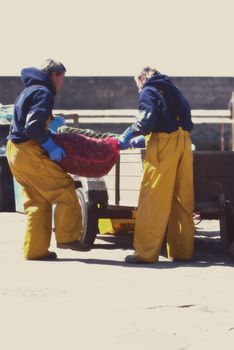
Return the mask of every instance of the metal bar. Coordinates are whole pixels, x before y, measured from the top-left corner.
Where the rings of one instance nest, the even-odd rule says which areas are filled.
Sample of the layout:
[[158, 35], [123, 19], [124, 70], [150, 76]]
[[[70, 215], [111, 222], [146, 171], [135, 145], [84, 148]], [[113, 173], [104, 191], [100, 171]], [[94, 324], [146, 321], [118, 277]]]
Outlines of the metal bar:
[[115, 205], [119, 205], [120, 199], [120, 156], [115, 166]]
[[224, 151], [224, 125], [225, 124], [221, 123], [220, 128], [220, 147], [221, 151]]
[[98, 217], [101, 218], [108, 218], [125, 219], [132, 219], [133, 217], [133, 210], [113, 210], [106, 208], [99, 208], [98, 211]]

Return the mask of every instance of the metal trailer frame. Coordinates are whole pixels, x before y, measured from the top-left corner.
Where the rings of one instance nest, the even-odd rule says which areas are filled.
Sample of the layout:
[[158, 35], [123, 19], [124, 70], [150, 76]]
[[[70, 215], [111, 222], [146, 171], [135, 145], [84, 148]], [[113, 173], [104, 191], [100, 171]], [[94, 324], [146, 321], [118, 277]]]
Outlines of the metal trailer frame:
[[[73, 176], [75, 183], [77, 194], [80, 200], [82, 209], [84, 226], [82, 240], [88, 244], [92, 245], [98, 233], [98, 218], [107, 218], [132, 219], [137, 208], [137, 200], [143, 168], [142, 166], [145, 149], [139, 150], [129, 150], [121, 152], [119, 160], [109, 175], [102, 178], [84, 178]], [[195, 200], [195, 213], [199, 214], [200, 218], [209, 220], [216, 219], [220, 221], [220, 237], [223, 243], [224, 248], [228, 250], [234, 245], [234, 188], [233, 184], [234, 176], [234, 152], [230, 151], [223, 152], [219, 151], [194, 151], [194, 178]], [[134, 186], [134, 175], [136, 175], [135, 181], [136, 185], [135, 192], [136, 195], [129, 205], [125, 197], [130, 196], [122, 184], [124, 183], [123, 178], [128, 179], [132, 189]], [[128, 175], [128, 170], [126, 173], [126, 159], [129, 158], [128, 169], [133, 171], [133, 175]], [[141, 172], [134, 173], [134, 169], [137, 163], [141, 165]], [[110, 181], [111, 177], [112, 183]]]

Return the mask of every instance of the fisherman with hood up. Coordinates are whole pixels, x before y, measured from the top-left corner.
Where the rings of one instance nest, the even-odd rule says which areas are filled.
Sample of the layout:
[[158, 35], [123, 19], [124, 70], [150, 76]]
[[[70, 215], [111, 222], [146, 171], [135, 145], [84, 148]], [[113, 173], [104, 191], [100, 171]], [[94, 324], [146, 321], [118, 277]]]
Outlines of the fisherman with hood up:
[[27, 222], [24, 246], [24, 255], [27, 260], [52, 260], [57, 258], [56, 253], [48, 250], [50, 245], [52, 226], [52, 204], [56, 205], [54, 216], [57, 247], [64, 249], [83, 250], [88, 250], [88, 247], [80, 243], [81, 232], [82, 228], [81, 211], [73, 181], [69, 175], [60, 167], [59, 163], [66, 155], [64, 150], [54, 142], [48, 129], [52, 116], [55, 95], [62, 88], [66, 70], [62, 63], [49, 59], [43, 65], [40, 70], [34, 67], [23, 69], [21, 73], [22, 81], [25, 87], [15, 102], [13, 120], [7, 143], [7, 157], [12, 173], [20, 185]]
[[167, 249], [168, 257], [174, 260], [186, 261], [192, 259], [194, 243], [194, 229], [193, 214], [194, 204], [193, 181], [193, 169], [192, 148], [190, 136], [190, 132], [193, 126], [189, 104], [181, 92], [171, 81], [168, 76], [160, 74], [157, 70], [146, 66], [135, 79], [139, 92], [139, 119], [119, 136], [119, 143], [122, 150], [142, 144], [146, 141], [146, 149], [144, 161], [144, 172], [140, 192], [134, 235], [134, 254], [126, 256], [125, 261], [129, 263], [153, 263], [157, 261], [165, 238], [167, 242]]

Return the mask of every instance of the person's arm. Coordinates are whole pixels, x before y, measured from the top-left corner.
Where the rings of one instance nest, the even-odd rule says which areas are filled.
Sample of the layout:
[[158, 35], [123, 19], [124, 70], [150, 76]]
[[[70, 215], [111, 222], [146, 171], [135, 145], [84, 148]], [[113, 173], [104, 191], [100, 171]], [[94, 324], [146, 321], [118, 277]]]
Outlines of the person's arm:
[[162, 113], [162, 101], [160, 95], [154, 89], [150, 88], [144, 88], [140, 94], [139, 103], [139, 113], [137, 117], [137, 121], [131, 126], [132, 131], [134, 136], [142, 135], [146, 135], [155, 130], [156, 125], [158, 120]]
[[32, 99], [30, 108], [27, 115], [25, 128], [27, 137], [30, 139], [37, 141], [41, 145], [43, 149], [47, 151], [50, 159], [54, 161], [61, 162], [62, 158], [66, 156], [64, 149], [56, 144], [50, 136], [51, 134], [46, 129], [46, 123], [52, 111], [54, 100], [52, 95], [48, 92], [41, 89], [35, 93]]
[[32, 99], [30, 102], [30, 107], [27, 114], [26, 118], [25, 131], [28, 138], [36, 141], [40, 144], [44, 143], [49, 139], [49, 135], [46, 129], [46, 123], [51, 114], [54, 102], [54, 98], [50, 93], [43, 89], [38, 89], [32, 97]]
[[136, 122], [124, 131], [119, 137], [119, 141], [120, 149], [126, 149], [131, 147], [130, 140], [135, 137], [139, 135], [146, 135], [155, 130], [158, 119], [162, 112], [162, 103], [160, 99], [155, 91], [149, 88], [146, 88], [141, 91], [139, 102], [139, 112], [138, 117]]

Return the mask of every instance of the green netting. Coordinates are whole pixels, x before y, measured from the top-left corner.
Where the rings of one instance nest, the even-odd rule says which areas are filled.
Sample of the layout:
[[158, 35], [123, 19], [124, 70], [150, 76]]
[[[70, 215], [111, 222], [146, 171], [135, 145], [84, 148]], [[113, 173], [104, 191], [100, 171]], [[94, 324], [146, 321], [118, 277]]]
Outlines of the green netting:
[[108, 137], [116, 137], [120, 136], [118, 134], [110, 133], [104, 133], [88, 129], [74, 128], [75, 127], [61, 126], [63, 127], [58, 128], [58, 133], [68, 133], [73, 134], [73, 133], [77, 134], [81, 134], [90, 137], [98, 138], [100, 139]]
[[0, 124], [10, 124], [12, 120], [13, 116], [13, 107], [15, 106], [11, 105], [4, 105], [0, 104]]

